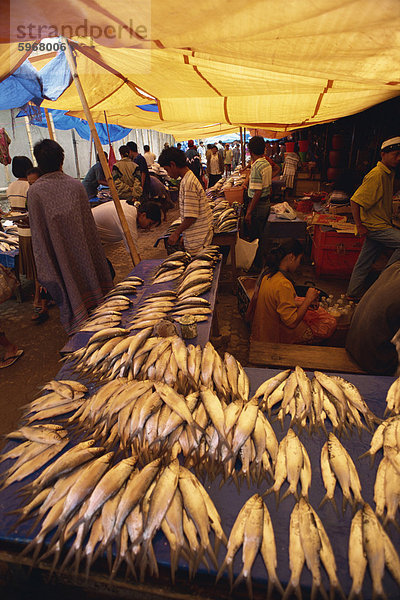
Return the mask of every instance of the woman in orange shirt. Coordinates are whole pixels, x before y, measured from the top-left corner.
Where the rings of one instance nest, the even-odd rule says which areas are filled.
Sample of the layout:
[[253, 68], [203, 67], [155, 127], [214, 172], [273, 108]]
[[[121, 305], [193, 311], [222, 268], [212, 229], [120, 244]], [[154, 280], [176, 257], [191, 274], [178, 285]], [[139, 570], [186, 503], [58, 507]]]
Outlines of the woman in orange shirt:
[[270, 251], [266, 258], [265, 267], [258, 280], [256, 288], [247, 316], [251, 318], [251, 314], [254, 310], [251, 340], [280, 343], [309, 343], [313, 341], [313, 334], [310, 328], [303, 320], [309, 307], [318, 300], [319, 292], [313, 288], [309, 288], [305, 297], [299, 307], [296, 301], [296, 293], [292, 280], [292, 276], [300, 264], [304, 251], [302, 245], [296, 240], [292, 239], [283, 243], [278, 247]]

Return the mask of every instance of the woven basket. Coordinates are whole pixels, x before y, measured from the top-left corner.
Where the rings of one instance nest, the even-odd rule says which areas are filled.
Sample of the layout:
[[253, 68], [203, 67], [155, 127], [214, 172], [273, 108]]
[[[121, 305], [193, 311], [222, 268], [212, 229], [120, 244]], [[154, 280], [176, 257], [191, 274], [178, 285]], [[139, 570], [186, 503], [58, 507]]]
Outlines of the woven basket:
[[225, 198], [229, 203], [231, 205], [236, 202], [240, 204], [243, 204], [243, 196], [244, 188], [242, 187], [231, 187], [233, 188], [228, 188], [224, 190], [224, 194]]

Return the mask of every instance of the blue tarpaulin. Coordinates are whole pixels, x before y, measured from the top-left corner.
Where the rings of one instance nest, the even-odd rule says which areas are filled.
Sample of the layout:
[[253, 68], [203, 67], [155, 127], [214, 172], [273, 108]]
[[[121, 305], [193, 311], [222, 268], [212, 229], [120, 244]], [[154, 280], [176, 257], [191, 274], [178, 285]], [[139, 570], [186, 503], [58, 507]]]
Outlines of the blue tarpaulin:
[[0, 110], [16, 108], [22, 106], [31, 101], [38, 105], [43, 101], [43, 91], [42, 82], [37, 71], [27, 59], [15, 72], [0, 83]]
[[[87, 121], [79, 118], [67, 115], [64, 111], [52, 109], [48, 109], [52, 116], [55, 128], [61, 130], [75, 129], [82, 139], [90, 140], [90, 129]], [[125, 128], [117, 125], [109, 124], [109, 130], [111, 142], [119, 141], [130, 133], [131, 129]], [[30, 122], [34, 125], [47, 128], [47, 122], [45, 116], [44, 109], [40, 108], [40, 114], [35, 117], [30, 117]], [[101, 123], [96, 123], [96, 128], [102, 145], [108, 144], [107, 126]], [[27, 116], [28, 113], [24, 110], [22, 110], [18, 113], [17, 117]]]

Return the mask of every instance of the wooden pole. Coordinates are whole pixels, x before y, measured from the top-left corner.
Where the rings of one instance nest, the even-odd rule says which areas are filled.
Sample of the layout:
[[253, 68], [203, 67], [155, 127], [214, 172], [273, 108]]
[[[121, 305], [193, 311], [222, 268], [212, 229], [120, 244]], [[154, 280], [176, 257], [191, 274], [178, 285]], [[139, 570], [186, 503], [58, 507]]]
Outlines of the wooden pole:
[[90, 142], [89, 159], [89, 170], [91, 166], [92, 156], [92, 134], [90, 134]]
[[49, 112], [47, 108], [44, 109], [47, 125], [50, 139], [53, 140], [55, 139], [52, 125], [50, 118]]
[[72, 77], [76, 86], [85, 114], [86, 119], [89, 125], [101, 163], [105, 177], [109, 187], [117, 212], [129, 249], [130, 254], [134, 265], [137, 265], [141, 260], [134, 243], [120, 202], [113, 178], [100, 141], [83, 88], [82, 87], [70, 46], [68, 41], [64, 38], [63, 42], [66, 46], [66, 57], [68, 62]]
[[34, 166], [37, 166], [37, 162], [34, 155], [32, 138], [30, 126], [29, 117], [25, 116], [24, 118], [27, 135], [31, 154], [32, 159]]
[[104, 111], [105, 122], [107, 130], [107, 132], [109, 144], [110, 150], [111, 148], [111, 142], [109, 130], [108, 122], [106, 114], [106, 111]]
[[54, 125], [54, 121], [52, 113], [49, 113], [50, 121], [52, 128], [55, 142], [56, 141], [57, 141], [56, 133], [56, 129]]
[[77, 178], [80, 179], [80, 173], [78, 156], [77, 149], [77, 143], [74, 129], [71, 129], [72, 140], [74, 153], [76, 169], [77, 174]]

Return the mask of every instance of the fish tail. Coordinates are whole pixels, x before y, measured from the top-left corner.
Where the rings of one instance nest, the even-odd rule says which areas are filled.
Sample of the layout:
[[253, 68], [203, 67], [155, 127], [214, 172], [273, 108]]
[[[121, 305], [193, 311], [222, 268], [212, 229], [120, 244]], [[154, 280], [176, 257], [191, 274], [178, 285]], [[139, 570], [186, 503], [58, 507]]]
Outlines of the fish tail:
[[76, 552], [74, 559], [74, 569], [73, 569], [75, 576], [77, 576], [79, 572], [79, 570], [81, 559], [83, 546], [80, 544], [78, 549]]
[[[289, 496], [292, 492], [291, 488], [289, 486], [288, 488], [281, 498], [281, 502], [282, 501]], [[295, 493], [294, 491], [293, 493], [295, 497], [297, 501], [298, 499], [297, 489]], [[277, 502], [277, 507], [279, 504], [279, 493], [278, 491]]]
[[225, 558], [222, 564], [217, 573], [216, 580], [217, 583], [222, 576], [224, 572], [227, 567], [227, 562], [226, 558]]
[[[289, 581], [282, 597], [282, 600], [288, 600], [292, 594], [293, 591], [295, 591], [295, 589], [293, 585], [291, 578]], [[296, 594], [297, 596], [297, 593]]]
[[216, 569], [218, 568], [218, 562], [216, 558], [216, 556], [212, 547], [210, 543], [209, 542], [206, 548], [207, 553], [211, 560], [213, 564]]
[[147, 548], [143, 547], [141, 552], [140, 563], [140, 582], [143, 583], [146, 569], [147, 565]]
[[372, 457], [370, 450], [370, 449], [368, 450], [357, 458], [361, 459], [365, 457], [368, 456]]
[[231, 586], [231, 591], [237, 587], [241, 583], [244, 578], [244, 570], [243, 567], [236, 579], [232, 587], [232, 584]]
[[246, 578], [246, 585], [248, 593], [248, 597], [251, 599], [249, 600], [253, 600], [253, 593], [252, 584], [252, 580], [250, 575], [249, 574]]
[[54, 553], [54, 557], [53, 560], [49, 574], [49, 580], [51, 579], [52, 575], [53, 575], [57, 565], [61, 551], [61, 546], [57, 545], [57, 547]]
[[[319, 586], [315, 585], [316, 588], [319, 589], [320, 593], [324, 599], [325, 600], [329, 600], [327, 593], [324, 586], [323, 587], [322, 582]], [[314, 583], [313, 586], [314, 588]]]
[[318, 509], [322, 508], [322, 507], [329, 499], [327, 492], [321, 501], [318, 507]]
[[137, 582], [137, 577], [136, 570], [134, 564], [135, 555], [136, 554], [127, 552], [125, 557], [126, 563], [126, 578], [130, 572], [134, 578]]

